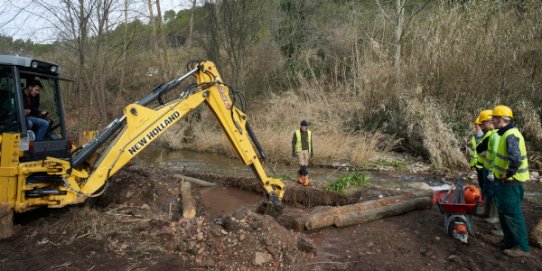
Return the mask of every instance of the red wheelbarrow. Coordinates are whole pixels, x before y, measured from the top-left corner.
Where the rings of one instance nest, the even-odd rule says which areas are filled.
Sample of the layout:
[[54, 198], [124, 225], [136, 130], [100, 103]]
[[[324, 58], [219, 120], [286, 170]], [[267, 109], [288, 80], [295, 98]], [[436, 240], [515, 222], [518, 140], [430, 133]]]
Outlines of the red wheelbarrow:
[[[441, 214], [443, 214], [445, 219], [444, 223], [445, 231], [452, 237], [464, 243], [467, 243], [469, 234], [474, 236], [471, 218], [476, 212], [478, 205], [483, 203], [478, 191], [477, 196], [471, 196], [471, 189], [475, 188], [477, 190], [474, 186], [466, 185], [463, 194], [468, 196], [458, 197], [456, 192], [456, 188], [452, 188], [448, 190], [433, 191], [433, 203], [436, 203], [439, 209]], [[468, 199], [467, 203], [464, 199]], [[457, 186], [462, 188], [462, 186]]]

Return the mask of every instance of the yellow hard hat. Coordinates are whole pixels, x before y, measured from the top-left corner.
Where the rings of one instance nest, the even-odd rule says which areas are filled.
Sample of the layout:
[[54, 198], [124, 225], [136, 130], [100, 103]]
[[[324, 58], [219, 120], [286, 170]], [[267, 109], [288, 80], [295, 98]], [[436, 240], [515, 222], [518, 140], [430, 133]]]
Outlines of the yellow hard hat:
[[503, 105], [498, 105], [493, 109], [492, 114], [495, 117], [506, 117], [513, 118], [513, 114], [512, 110], [508, 107]]
[[481, 124], [480, 117], [477, 117], [474, 122], [474, 124], [479, 125]]
[[485, 110], [481, 111], [478, 118], [481, 123], [488, 120], [492, 119], [493, 111], [494, 110]]

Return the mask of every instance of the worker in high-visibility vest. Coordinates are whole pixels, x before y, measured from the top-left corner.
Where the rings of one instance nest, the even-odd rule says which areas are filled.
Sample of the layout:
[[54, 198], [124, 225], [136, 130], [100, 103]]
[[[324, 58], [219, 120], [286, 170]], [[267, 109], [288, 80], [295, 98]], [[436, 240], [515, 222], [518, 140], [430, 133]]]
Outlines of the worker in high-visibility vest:
[[483, 177], [482, 173], [483, 165], [482, 161], [483, 157], [480, 157], [476, 150], [477, 146], [484, 134], [480, 126], [481, 122], [479, 117], [477, 117], [474, 122], [473, 134], [470, 138], [470, 144], [469, 148], [470, 154], [469, 165], [475, 169], [477, 174], [477, 177], [480, 188], [482, 188], [483, 181]]
[[482, 130], [486, 133], [480, 140], [476, 148], [479, 157], [479, 161], [483, 164], [482, 175], [483, 179], [482, 196], [485, 204], [484, 215], [489, 216], [485, 221], [493, 225], [493, 226], [490, 232], [493, 235], [502, 237], [503, 233], [499, 224], [497, 207], [495, 198], [497, 189], [497, 185], [493, 180], [494, 178], [489, 179], [488, 176], [493, 175], [494, 163], [494, 159], [500, 138], [493, 124], [492, 115], [492, 110], [484, 110], [480, 112], [479, 119], [481, 123]]
[[500, 245], [506, 255], [513, 257], [526, 257], [531, 255], [524, 215], [522, 212], [522, 202], [524, 194], [524, 183], [529, 180], [529, 176], [527, 155], [524, 137], [514, 125], [512, 111], [508, 106], [498, 105], [493, 110], [493, 121], [495, 128], [499, 129], [498, 133], [500, 138], [494, 161], [494, 173], [495, 181], [498, 182], [497, 203], [499, 219], [504, 235]]
[[296, 130], [293, 135], [292, 144], [292, 155], [294, 158], [298, 158], [300, 168], [298, 171], [298, 183], [308, 187], [309, 183], [308, 170], [308, 165], [309, 159], [313, 157], [312, 132], [308, 128], [308, 124], [306, 120], [302, 120], [300, 124], [300, 129]]

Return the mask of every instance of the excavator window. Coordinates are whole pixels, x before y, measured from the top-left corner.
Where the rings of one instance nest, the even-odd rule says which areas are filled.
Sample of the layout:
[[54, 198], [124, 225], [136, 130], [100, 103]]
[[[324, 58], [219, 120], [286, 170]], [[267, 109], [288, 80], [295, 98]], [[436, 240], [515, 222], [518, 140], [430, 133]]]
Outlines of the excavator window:
[[63, 139], [64, 137], [62, 132], [60, 112], [61, 105], [60, 100], [57, 89], [58, 80], [54, 78], [36, 76], [32, 74], [25, 74], [24, 71], [21, 71], [21, 85], [26, 87], [26, 83], [30, 80], [39, 80], [42, 86], [39, 96], [40, 101], [39, 110], [48, 112], [47, 119], [49, 122], [49, 129], [45, 137], [45, 140], [52, 140]]
[[16, 103], [16, 95], [13, 75], [13, 71], [11, 67], [0, 67], [0, 133], [7, 132], [20, 132], [20, 128], [19, 121], [17, 116]]

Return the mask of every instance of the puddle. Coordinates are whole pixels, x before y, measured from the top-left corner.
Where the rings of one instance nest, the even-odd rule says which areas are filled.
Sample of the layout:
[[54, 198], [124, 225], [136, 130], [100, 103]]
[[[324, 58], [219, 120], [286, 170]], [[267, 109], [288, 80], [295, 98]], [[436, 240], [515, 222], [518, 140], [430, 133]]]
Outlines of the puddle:
[[199, 191], [201, 195], [201, 200], [207, 211], [213, 216], [217, 216], [226, 213], [232, 214], [237, 208], [244, 207], [255, 209], [264, 198], [264, 196], [251, 192], [237, 189], [215, 186], [216, 187], [201, 188]]

